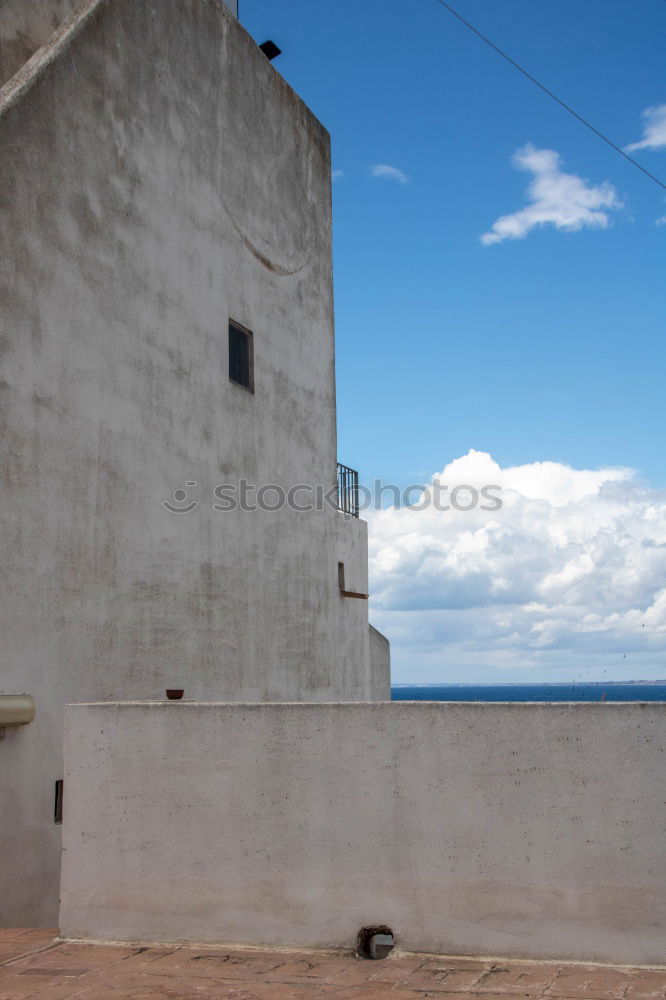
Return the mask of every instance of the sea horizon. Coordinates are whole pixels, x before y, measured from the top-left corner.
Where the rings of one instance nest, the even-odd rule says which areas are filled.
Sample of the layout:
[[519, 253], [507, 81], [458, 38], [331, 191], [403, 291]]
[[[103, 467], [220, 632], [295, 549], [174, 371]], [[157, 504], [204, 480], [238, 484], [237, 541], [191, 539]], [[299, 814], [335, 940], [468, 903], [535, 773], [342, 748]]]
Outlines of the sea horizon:
[[427, 682], [398, 682], [391, 684], [392, 688], [403, 687], [452, 687], [457, 686], [468, 687], [477, 687], [486, 686], [490, 687], [505, 686], [535, 687], [550, 686], [570, 686], [574, 684], [589, 685], [666, 685], [666, 678], [654, 680], [644, 679], [636, 680], [569, 681], [517, 682], [506, 681], [502, 682], [441, 682], [437, 683]]
[[412, 684], [396, 683], [391, 686], [391, 701], [413, 701], [550, 702], [589, 702], [602, 701], [607, 702], [666, 701], [666, 681], [650, 681], [581, 681], [533, 683], [506, 682], [501, 684], [485, 683], [470, 684], [459, 682], [444, 684]]

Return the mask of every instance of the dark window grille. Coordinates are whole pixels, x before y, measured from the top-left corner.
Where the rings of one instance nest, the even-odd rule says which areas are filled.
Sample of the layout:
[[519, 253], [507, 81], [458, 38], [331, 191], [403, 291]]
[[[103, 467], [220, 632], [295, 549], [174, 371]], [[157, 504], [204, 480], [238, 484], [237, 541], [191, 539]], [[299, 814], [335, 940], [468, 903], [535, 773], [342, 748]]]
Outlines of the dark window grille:
[[241, 328], [230, 321], [229, 326], [229, 379], [253, 393], [253, 336], [251, 332]]
[[338, 463], [337, 468], [337, 481], [338, 507], [342, 512], [355, 517], [359, 517], [358, 472], [344, 465]]

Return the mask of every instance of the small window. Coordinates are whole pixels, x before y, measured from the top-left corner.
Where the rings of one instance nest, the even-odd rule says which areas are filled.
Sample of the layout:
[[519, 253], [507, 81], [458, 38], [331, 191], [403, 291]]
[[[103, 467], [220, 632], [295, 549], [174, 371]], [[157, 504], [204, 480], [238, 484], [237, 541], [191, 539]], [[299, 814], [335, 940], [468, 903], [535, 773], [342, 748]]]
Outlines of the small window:
[[63, 779], [59, 779], [55, 783], [54, 812], [54, 823], [59, 824], [63, 822], [63, 801], [64, 783]]
[[229, 376], [230, 380], [252, 392], [254, 391], [253, 378], [253, 334], [249, 331], [230, 321], [229, 326]]

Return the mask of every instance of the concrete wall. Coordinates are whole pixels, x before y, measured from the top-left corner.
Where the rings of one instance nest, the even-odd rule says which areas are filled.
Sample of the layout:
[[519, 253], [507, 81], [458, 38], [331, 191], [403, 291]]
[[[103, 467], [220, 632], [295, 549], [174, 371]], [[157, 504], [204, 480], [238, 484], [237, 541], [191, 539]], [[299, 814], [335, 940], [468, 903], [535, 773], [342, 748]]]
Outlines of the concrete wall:
[[666, 960], [666, 859], [664, 853], [664, 748], [666, 704], [563, 705], [391, 703], [368, 705], [97, 705], [68, 707], [66, 731], [66, 800], [60, 931], [67, 936], [125, 940], [188, 941], [350, 948], [362, 926], [388, 923], [402, 948], [434, 953], [487, 954], [646, 963]]
[[[340, 597], [336, 564], [344, 560], [350, 586], [367, 593], [366, 525], [329, 508], [313, 513], [216, 511], [214, 491], [218, 484], [335, 484], [336, 452], [329, 136], [219, 0], [82, 0], [75, 13], [0, 93], [0, 401], [3, 567], [0, 579], [0, 693], [28, 692], [36, 697], [37, 720], [0, 745], [0, 801], [15, 803], [0, 819], [0, 923], [52, 926], [57, 914], [60, 831], [53, 824], [53, 783], [62, 776], [62, 707], [66, 701], [160, 697], [166, 687], [185, 687], [187, 696], [204, 700], [352, 700], [373, 698], [366, 603]], [[228, 380], [228, 318], [254, 331], [254, 395]], [[184, 484], [198, 506], [190, 513], [172, 513], [163, 506]]]
[[386, 637], [370, 624], [369, 629], [370, 653], [370, 660], [372, 679], [372, 689], [377, 700], [391, 700], [390, 659], [390, 644]]
[[0, 86], [10, 79], [49, 38], [76, 6], [78, 0], [0, 0]]

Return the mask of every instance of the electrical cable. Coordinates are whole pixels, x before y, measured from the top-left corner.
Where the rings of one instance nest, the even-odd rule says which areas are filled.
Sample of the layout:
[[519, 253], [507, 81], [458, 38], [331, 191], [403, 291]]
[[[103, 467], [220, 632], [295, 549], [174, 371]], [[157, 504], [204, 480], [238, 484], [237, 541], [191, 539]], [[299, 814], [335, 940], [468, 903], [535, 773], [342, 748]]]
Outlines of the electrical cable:
[[666, 184], [649, 171], [566, 103], [533, 76], [484, 34], [468, 21], [445, 0], [436, 0], [439, 4], [455, 17], [465, 26], [541, 90], [618, 153], [663, 189], [666, 190]]

